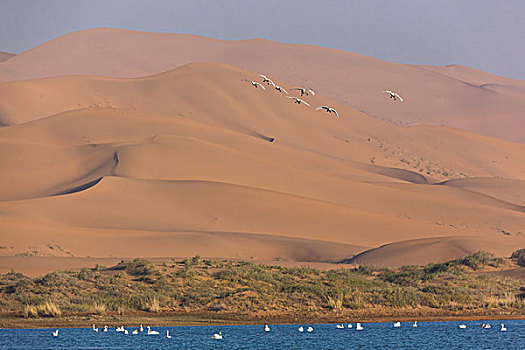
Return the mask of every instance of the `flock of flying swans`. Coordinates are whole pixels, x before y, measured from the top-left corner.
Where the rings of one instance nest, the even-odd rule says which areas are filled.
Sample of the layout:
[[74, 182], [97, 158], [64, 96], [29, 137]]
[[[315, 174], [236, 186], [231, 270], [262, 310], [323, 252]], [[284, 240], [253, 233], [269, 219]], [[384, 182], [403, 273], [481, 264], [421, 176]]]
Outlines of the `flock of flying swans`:
[[[262, 78], [262, 84], [253, 80], [249, 79], [245, 79], [242, 81], [246, 81], [256, 88], [261, 88], [265, 91], [264, 83], [269, 86], [273, 86], [275, 90], [276, 90], [282, 93], [289, 94], [285, 89], [275, 84], [270, 78], [263, 74], [257, 75]], [[310, 95], [315, 96], [315, 92], [308, 88], [301, 87], [297, 87], [290, 90], [295, 90], [299, 92], [301, 97], [304, 95], [308, 96]], [[395, 101], [403, 102], [403, 98], [398, 94], [390, 90], [386, 90], [382, 92], [389, 94], [389, 97]], [[339, 120], [339, 115], [337, 111], [333, 108], [328, 106], [318, 106], [315, 110], [324, 110], [328, 113], [333, 113]], [[287, 96], [289, 99], [293, 99], [295, 103], [310, 106], [310, 104], [303, 100], [297, 97]]]

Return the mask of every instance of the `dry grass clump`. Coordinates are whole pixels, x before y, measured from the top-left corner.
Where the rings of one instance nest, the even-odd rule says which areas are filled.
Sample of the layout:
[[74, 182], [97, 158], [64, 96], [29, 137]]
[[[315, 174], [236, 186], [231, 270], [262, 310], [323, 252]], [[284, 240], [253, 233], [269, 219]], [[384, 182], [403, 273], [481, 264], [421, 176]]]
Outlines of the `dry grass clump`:
[[342, 311], [343, 307], [344, 294], [341, 290], [336, 296], [327, 296], [327, 301], [329, 308], [337, 312], [338, 312]]
[[106, 305], [101, 303], [97, 303], [93, 304], [90, 311], [95, 314], [102, 315], [103, 315], [106, 313], [107, 309]]
[[34, 318], [38, 317], [38, 311], [36, 306], [32, 305], [25, 305], [23, 311], [23, 315], [25, 318], [34, 317]]
[[144, 301], [142, 308], [144, 310], [149, 312], [158, 313], [161, 311], [161, 308], [159, 300], [157, 298], [153, 297]]
[[55, 303], [48, 301], [35, 306], [33, 305], [28, 305], [24, 306], [23, 312], [23, 316], [27, 318], [30, 317], [59, 317], [62, 313], [59, 307]]

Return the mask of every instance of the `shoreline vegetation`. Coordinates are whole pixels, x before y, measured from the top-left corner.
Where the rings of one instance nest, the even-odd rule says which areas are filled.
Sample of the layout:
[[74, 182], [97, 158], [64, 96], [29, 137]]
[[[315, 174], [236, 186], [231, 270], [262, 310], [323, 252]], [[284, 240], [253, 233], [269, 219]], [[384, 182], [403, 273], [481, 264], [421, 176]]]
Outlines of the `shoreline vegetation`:
[[491, 253], [481, 252], [451, 261], [423, 266], [406, 266], [395, 268], [341, 265], [341, 269], [323, 270], [306, 267], [290, 267], [259, 265], [250, 262], [225, 260], [207, 260], [197, 256], [180, 261], [173, 260], [156, 265], [144, 259], [125, 261], [111, 267], [97, 266], [92, 269], [53, 272], [37, 278], [31, 278], [15, 271], [0, 275], [0, 328], [85, 327], [93, 324], [109, 326], [147, 324], [159, 326], [222, 325], [364, 322], [465, 320], [484, 319], [525, 319], [525, 289], [523, 280], [497, 275], [497, 271], [525, 265], [525, 249], [520, 249], [507, 258], [496, 258]]

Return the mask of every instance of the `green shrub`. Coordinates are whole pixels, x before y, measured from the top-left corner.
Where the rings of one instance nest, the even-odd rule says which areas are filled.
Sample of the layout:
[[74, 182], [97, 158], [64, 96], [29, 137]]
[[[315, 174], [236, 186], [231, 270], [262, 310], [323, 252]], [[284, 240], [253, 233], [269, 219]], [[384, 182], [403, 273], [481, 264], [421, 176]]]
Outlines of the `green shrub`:
[[512, 259], [516, 259], [517, 264], [520, 266], [525, 267], [525, 248], [523, 248], [513, 252], [511, 256]]
[[139, 276], [148, 275], [152, 274], [155, 270], [155, 268], [154, 264], [147, 260], [137, 258], [132, 261], [127, 263], [126, 262], [125, 268], [128, 273], [132, 275]]

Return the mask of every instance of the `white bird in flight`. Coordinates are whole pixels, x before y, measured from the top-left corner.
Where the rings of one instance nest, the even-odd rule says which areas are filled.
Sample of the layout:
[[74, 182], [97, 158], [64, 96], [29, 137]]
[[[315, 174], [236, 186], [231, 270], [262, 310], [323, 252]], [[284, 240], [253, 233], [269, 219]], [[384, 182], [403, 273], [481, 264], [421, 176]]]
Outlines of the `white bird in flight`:
[[330, 113], [334, 113], [338, 119], [339, 117], [339, 116], [336, 110], [330, 107], [324, 106], [320, 106], [316, 108], [316, 110], [320, 110], [325, 109], [326, 111], [326, 112]]
[[279, 86], [275, 85], [275, 89], [279, 91], [279, 92], [283, 92], [287, 94], [289, 93], [283, 88]]
[[385, 90], [387, 91], [382, 91], [389, 94], [391, 98], [395, 100], [399, 99], [401, 103], [402, 101], [403, 103], [403, 101], [402, 97], [398, 94], [389, 90]]
[[261, 87], [264, 91], [265, 89], [265, 87], [261, 84], [257, 82], [253, 81], [249, 79], [244, 79], [244, 81], [248, 81], [249, 82], [256, 88]]
[[267, 85], [273, 85], [274, 87], [276, 86], [274, 82], [271, 79], [264, 75], [260, 74], [259, 76], [263, 78], [263, 83], [267, 83]]
[[308, 96], [310, 92], [314, 97], [315, 94], [313, 90], [306, 88], [294, 88], [291, 90], [297, 90], [301, 92], [301, 96], [305, 95]]
[[295, 101], [295, 103], [299, 104], [303, 103], [308, 106], [311, 106], [308, 103], [303, 100], [296, 97], [287, 97], [290, 99], [294, 99]]

